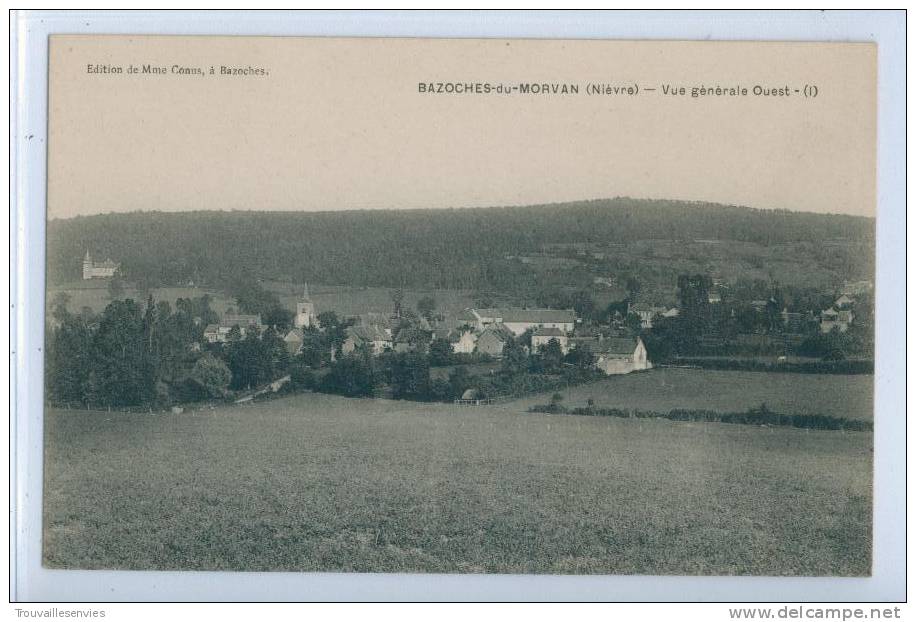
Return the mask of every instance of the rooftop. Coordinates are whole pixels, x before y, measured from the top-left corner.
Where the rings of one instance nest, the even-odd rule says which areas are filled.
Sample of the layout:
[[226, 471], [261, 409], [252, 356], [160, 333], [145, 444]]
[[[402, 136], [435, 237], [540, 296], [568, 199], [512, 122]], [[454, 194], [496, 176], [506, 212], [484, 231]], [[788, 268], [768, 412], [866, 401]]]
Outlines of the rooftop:
[[490, 326], [480, 333], [478, 339], [482, 338], [486, 335], [492, 336], [504, 342], [508, 341], [514, 337], [513, 333], [501, 323], [497, 323]]
[[638, 342], [636, 338], [621, 338], [609, 337], [601, 341], [597, 347], [597, 352], [608, 354], [622, 354], [631, 355], [636, 349]]
[[347, 334], [357, 340], [366, 341], [390, 341], [390, 337], [381, 329], [373, 325], [360, 325], [347, 328]]

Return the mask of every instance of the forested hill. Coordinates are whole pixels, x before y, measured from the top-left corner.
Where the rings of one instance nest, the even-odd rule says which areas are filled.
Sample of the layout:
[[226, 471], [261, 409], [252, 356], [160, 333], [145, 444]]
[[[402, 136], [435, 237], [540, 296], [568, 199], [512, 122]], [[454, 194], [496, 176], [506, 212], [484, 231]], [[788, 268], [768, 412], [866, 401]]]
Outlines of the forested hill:
[[79, 279], [83, 254], [90, 248], [95, 260], [110, 258], [121, 263], [125, 278], [153, 286], [172, 284], [192, 279], [199, 284], [223, 287], [241, 276], [279, 278], [335, 284], [461, 289], [482, 288], [499, 280], [490, 277], [507, 255], [541, 251], [546, 245], [582, 243], [602, 244], [651, 239], [687, 240], [708, 239], [753, 242], [765, 245], [845, 239], [874, 243], [874, 219], [859, 217], [757, 209], [711, 204], [617, 198], [573, 203], [519, 207], [435, 210], [385, 210], [306, 213], [284, 212], [136, 212], [54, 220], [48, 223], [48, 275], [51, 285]]

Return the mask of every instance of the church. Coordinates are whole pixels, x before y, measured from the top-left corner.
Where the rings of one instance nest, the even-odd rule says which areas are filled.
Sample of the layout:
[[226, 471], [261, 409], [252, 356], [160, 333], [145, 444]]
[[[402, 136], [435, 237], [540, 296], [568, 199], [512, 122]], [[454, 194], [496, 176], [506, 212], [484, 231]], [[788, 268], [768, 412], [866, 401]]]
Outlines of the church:
[[89, 250], [87, 249], [83, 262], [82, 271], [82, 276], [83, 280], [89, 280], [95, 278], [110, 278], [116, 273], [120, 266], [120, 264], [108, 259], [102, 262], [96, 263], [92, 260]]
[[317, 321], [314, 303], [310, 300], [307, 283], [305, 284], [302, 298], [296, 304], [296, 312], [293, 325], [297, 328], [304, 328], [317, 327]]

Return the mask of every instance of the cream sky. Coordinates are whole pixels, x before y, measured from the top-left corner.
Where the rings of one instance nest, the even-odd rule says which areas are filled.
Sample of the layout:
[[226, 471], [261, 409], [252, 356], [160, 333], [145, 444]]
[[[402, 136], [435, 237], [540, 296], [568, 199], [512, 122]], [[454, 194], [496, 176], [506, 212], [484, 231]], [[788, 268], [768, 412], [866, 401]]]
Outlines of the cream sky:
[[[135, 37], [55, 36], [50, 42], [48, 217], [142, 210], [248, 209], [301, 211], [394, 208], [432, 208], [530, 204], [620, 196], [711, 201], [755, 207], [870, 215], [875, 213], [876, 49], [872, 44], [273, 38], [263, 37]], [[578, 84], [580, 95], [434, 95], [418, 93], [419, 82], [517, 84], [525, 82]], [[690, 86], [790, 87], [790, 97], [689, 97]], [[87, 65], [165, 66], [167, 75], [89, 74]], [[640, 86], [638, 96], [592, 96], [584, 93], [587, 83]], [[219, 76], [219, 66], [266, 68], [266, 76]], [[215, 68], [217, 76], [172, 75], [171, 66]], [[687, 88], [688, 96], [672, 97], [661, 92], [664, 85]], [[807, 84], [818, 87], [815, 99], [793, 93]]]

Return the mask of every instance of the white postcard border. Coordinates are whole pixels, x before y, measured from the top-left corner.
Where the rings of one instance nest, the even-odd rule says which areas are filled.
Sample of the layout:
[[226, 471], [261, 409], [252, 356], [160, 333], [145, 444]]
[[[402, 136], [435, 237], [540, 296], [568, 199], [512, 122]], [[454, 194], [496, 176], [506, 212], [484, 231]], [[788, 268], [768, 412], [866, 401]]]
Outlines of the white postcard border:
[[22, 601], [240, 601], [427, 600], [668, 601], [884, 601], [905, 599], [905, 510], [900, 493], [905, 489], [906, 420], [881, 418], [875, 424], [874, 575], [870, 578], [693, 577], [287, 573], [66, 571], [41, 568], [42, 416], [45, 276], [44, 272], [47, 129], [47, 37], [52, 33], [214, 35], [471, 37], [874, 41], [878, 42], [878, 155], [875, 412], [901, 413], [905, 397], [905, 350], [899, 334], [907, 320], [899, 292], [905, 291], [905, 84], [905, 20], [899, 13], [866, 11], [814, 12], [673, 11], [665, 12], [322, 12], [318, 13], [174, 12], [77, 12], [25, 12], [11, 23], [11, 87], [19, 98], [11, 100], [11, 334], [10, 455], [11, 489], [11, 599]]

